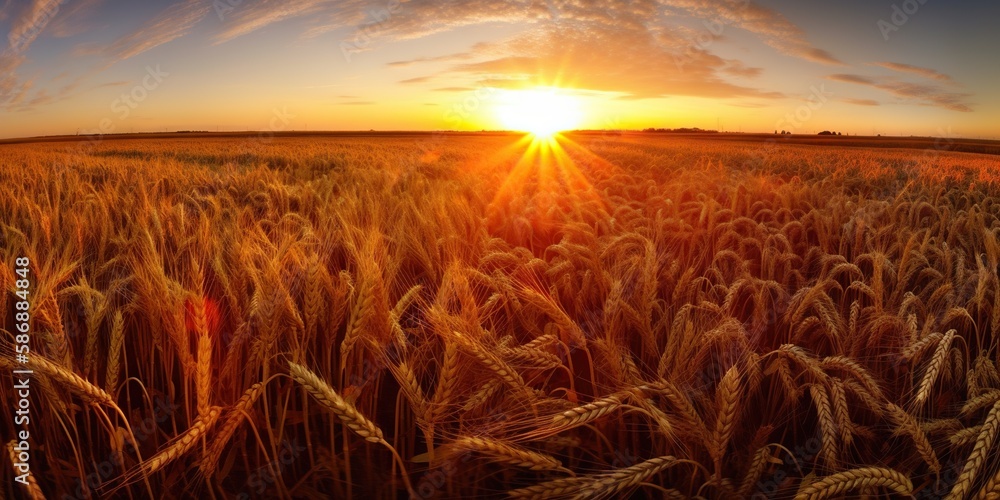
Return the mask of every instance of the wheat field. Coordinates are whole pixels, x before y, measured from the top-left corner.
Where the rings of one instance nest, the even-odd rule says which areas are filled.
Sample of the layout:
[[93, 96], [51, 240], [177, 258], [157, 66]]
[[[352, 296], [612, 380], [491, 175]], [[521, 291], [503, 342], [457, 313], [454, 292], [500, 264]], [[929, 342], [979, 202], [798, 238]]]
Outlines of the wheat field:
[[[15, 258], [31, 259], [32, 485], [16, 484], [10, 460], [3, 458], [0, 498], [183, 497], [212, 498], [903, 498], [1000, 498], [1000, 375], [997, 364], [1000, 321], [998, 157], [967, 153], [702, 140], [636, 134], [571, 136], [549, 145], [506, 133], [446, 136], [219, 138], [105, 140], [83, 147], [64, 142], [0, 145], [0, 222], [3, 401], [13, 401]], [[0, 437], [11, 447], [20, 427], [0, 418]]]

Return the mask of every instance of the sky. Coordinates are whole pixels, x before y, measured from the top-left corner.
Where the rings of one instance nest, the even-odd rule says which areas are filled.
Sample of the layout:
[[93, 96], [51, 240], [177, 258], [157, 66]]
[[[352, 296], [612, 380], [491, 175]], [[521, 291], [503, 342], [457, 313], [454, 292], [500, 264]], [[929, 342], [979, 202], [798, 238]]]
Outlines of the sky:
[[[0, 0], [0, 123], [0, 138], [44, 135], [199, 130], [470, 130], [511, 128], [509, 115], [545, 108], [546, 96], [572, 100], [576, 109], [570, 128], [616, 129], [696, 127], [729, 131], [816, 133], [823, 130], [865, 134], [1000, 138], [1000, 31], [993, 25], [1000, 16], [1000, 2], [993, 0], [651, 0], [499, 0], [472, 2], [429, 0]], [[533, 100], [522, 99], [525, 89], [536, 89]]]

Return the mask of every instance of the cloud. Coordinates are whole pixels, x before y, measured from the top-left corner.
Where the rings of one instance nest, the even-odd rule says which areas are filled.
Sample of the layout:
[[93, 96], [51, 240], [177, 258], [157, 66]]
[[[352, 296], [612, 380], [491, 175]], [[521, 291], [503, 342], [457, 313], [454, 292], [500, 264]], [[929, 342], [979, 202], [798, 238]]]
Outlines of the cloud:
[[11, 28], [8, 34], [8, 42], [10, 49], [15, 52], [24, 52], [38, 37], [58, 14], [62, 3], [66, 0], [32, 0], [11, 23]]
[[423, 76], [421, 77], [416, 77], [402, 80], [398, 83], [406, 84], [425, 83], [433, 79], [433, 77], [429, 76]]
[[373, 101], [348, 101], [350, 102], [345, 102], [339, 104], [346, 105], [372, 105], [377, 104]]
[[104, 49], [103, 53], [111, 59], [109, 65], [135, 56], [186, 35], [200, 21], [211, 11], [211, 3], [200, 0], [186, 0], [172, 5], [134, 31], [117, 39]]
[[445, 62], [472, 58], [472, 54], [466, 53], [460, 53], [458, 54], [450, 54], [442, 56], [430, 57], [424, 57], [408, 60], [388, 62], [386, 65], [390, 67], [401, 67], [410, 66], [418, 63], [437, 62]]
[[927, 78], [949, 83], [956, 83], [954, 79], [950, 76], [932, 69], [900, 63], [888, 62], [878, 62], [873, 64], [895, 71], [915, 74]]
[[727, 61], [727, 65], [721, 70], [725, 73], [744, 78], [756, 78], [763, 72], [762, 68], [746, 66], [743, 62], [737, 60]]
[[93, 29], [86, 21], [87, 17], [101, 4], [103, 0], [82, 0], [69, 3], [69, 5], [61, 9], [50, 25], [49, 30], [52, 36], [59, 38], [66, 38], [78, 35]]
[[[478, 82], [501, 80], [502, 86], [515, 86], [530, 82], [541, 84], [567, 84], [582, 88], [621, 93], [626, 99], [683, 95], [723, 98], [728, 97], [777, 98], [783, 95], [734, 83], [759, 76], [763, 71], [736, 60], [725, 60], [696, 44], [697, 36], [710, 29], [698, 23], [690, 36], [682, 36], [684, 23], [694, 16], [727, 29], [744, 29], [781, 53], [809, 61], [833, 65], [844, 64], [831, 53], [810, 43], [804, 31], [777, 12], [749, 0], [644, 0], [626, 3], [612, 0], [501, 0], [490, 2], [445, 2], [426, 0], [371, 2], [367, 0], [262, 0], [219, 11], [226, 27], [212, 39], [220, 44], [287, 20], [300, 19], [302, 37], [313, 37], [338, 30], [351, 52], [370, 50], [378, 43], [415, 39], [461, 27], [491, 23], [512, 23], [526, 28], [507, 41], [480, 43], [468, 51], [389, 62], [388, 67], [402, 67], [428, 63], [453, 63], [444, 73], [404, 79], [401, 84], [422, 83], [448, 75]], [[720, 32], [707, 32], [715, 42], [723, 40]]]
[[473, 91], [476, 89], [472, 87], [453, 86], [451, 87], [446, 87], [436, 88], [432, 91], [441, 92], [460, 92]]
[[[34, 85], [34, 80], [21, 81], [16, 72], [27, 59], [23, 54], [27, 52], [32, 43], [44, 32], [46, 28], [59, 13], [64, 0], [32, 0], [26, 5], [12, 18], [7, 38], [8, 47], [0, 53], [0, 109], [10, 110], [23, 104], [28, 93]], [[4, 19], [9, 14], [11, 1], [4, 3]]]
[[95, 89], [99, 88], [118, 87], [129, 85], [134, 82], [126, 81], [114, 81], [112, 82], [108, 82], [94, 86], [93, 88]]
[[875, 100], [867, 99], [847, 98], [842, 101], [852, 104], [862, 106], [879, 106], [882, 104]]
[[874, 79], [860, 75], [850, 74], [834, 74], [827, 77], [831, 80], [850, 83], [875, 86], [876, 84]]
[[716, 31], [727, 26], [732, 26], [746, 30], [760, 37], [764, 43], [783, 53], [813, 62], [831, 65], [843, 65], [844, 63], [826, 50], [815, 47], [808, 41], [804, 31], [779, 13], [749, 0], [664, 0], [667, 6], [675, 8], [683, 14], [692, 15], [709, 21]]
[[847, 74], [836, 74], [828, 76], [831, 80], [868, 86], [885, 91], [901, 99], [922, 105], [937, 107], [960, 112], [973, 112], [972, 108], [967, 102], [971, 94], [954, 92], [931, 85], [917, 84], [896, 79], [878, 79], [861, 75]]
[[222, 9], [215, 11], [227, 27], [213, 39], [216, 44], [223, 43], [255, 31], [277, 22], [292, 18], [316, 14], [322, 10], [330, 8], [334, 3], [327, 0], [263, 0], [253, 5], [245, 2], [230, 9]]
[[659, 98], [679, 95], [718, 98], [779, 98], [783, 95], [730, 82], [727, 77], [735, 73], [753, 77], [759, 71], [738, 61], [723, 59], [705, 50], [690, 47], [687, 40], [672, 31], [661, 29], [621, 29], [621, 25], [640, 24], [655, 14], [655, 10], [648, 12], [618, 12], [612, 20], [596, 22], [570, 22], [564, 19], [554, 25], [550, 24], [505, 40], [479, 47], [478, 54], [495, 55], [478, 61], [454, 64], [446, 71], [464, 78], [475, 77], [480, 84], [512, 88], [539, 85], [557, 85], [589, 90], [616, 93], [623, 99]]

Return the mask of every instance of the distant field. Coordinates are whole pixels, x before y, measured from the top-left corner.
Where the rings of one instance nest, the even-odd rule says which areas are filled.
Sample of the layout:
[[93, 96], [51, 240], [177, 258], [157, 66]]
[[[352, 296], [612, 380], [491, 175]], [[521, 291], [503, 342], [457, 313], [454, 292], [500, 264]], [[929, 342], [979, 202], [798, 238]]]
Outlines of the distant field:
[[[441, 134], [401, 133], [169, 134], [0, 141], [0, 290], [0, 367], [13, 369], [17, 324], [30, 317], [32, 471], [48, 498], [145, 495], [157, 490], [194, 498], [316, 497], [433, 498], [573, 497], [614, 498], [803, 498], [874, 485], [903, 493], [963, 498], [998, 488], [1000, 470], [993, 441], [1000, 422], [1000, 373], [997, 368], [1000, 301], [1000, 143], [994, 141], [719, 134], [570, 133], [555, 142], [536, 142], [515, 133]], [[16, 495], [10, 464], [0, 468], [1, 497]], [[0, 400], [18, 400], [10, 379], [0, 385]], [[17, 436], [13, 419], [0, 419], [0, 436]], [[16, 273], [21, 256], [30, 260], [28, 279]]]
[[[879, 148], [920, 149], [998, 155], [1000, 151], [1000, 141], [992, 140], [938, 137], [841, 136], [752, 134], [734, 133], [668, 133], [634, 132], [579, 131], [566, 133], [567, 137], [588, 140], [598, 137], [623, 136], [634, 138], [671, 138], [677, 140], [693, 139], [715, 141], [759, 142], [766, 143]], [[164, 139], [181, 138], [196, 139], [219, 138], [261, 138], [262, 134], [258, 132], [195, 132], [131, 134], [121, 134], [105, 136], [59, 136], [0, 140], [0, 144], [9, 144], [39, 142], [78, 142], [84, 140]], [[275, 138], [318, 138], [384, 137], [389, 138], [407, 137], [420, 138], [424, 137], [517, 136], [521, 134], [510, 132], [448, 132], [372, 131], [316, 132], [294, 131], [269, 134], [262, 137]]]

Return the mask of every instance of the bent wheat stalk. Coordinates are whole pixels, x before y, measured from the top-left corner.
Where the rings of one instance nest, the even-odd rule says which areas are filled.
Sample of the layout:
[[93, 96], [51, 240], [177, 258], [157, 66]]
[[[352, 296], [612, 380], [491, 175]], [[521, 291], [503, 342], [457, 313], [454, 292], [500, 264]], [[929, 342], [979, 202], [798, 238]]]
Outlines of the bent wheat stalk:
[[795, 500], [818, 500], [839, 495], [848, 491], [878, 487], [888, 488], [902, 495], [911, 495], [913, 491], [913, 485], [909, 478], [892, 469], [870, 467], [844, 471], [818, 480], [801, 489], [795, 497]]
[[198, 418], [192, 426], [177, 438], [175, 442], [161, 452], [147, 460], [141, 466], [147, 475], [152, 474], [167, 464], [191, 450], [198, 441], [215, 423], [218, 417], [221, 412], [221, 408], [216, 406], [209, 409], [205, 414]]
[[305, 367], [293, 362], [288, 362], [291, 377], [302, 386], [324, 407], [331, 411], [346, 425], [353, 431], [367, 441], [381, 444], [390, 450], [400, 466], [404, 483], [410, 495], [415, 497], [416, 493], [411, 484], [403, 461], [393, 446], [384, 439], [381, 429], [365, 417], [351, 404], [338, 394], [324, 381], [317, 375]]
[[610, 472], [572, 478], [560, 479], [523, 488], [509, 491], [508, 496], [515, 498], [549, 498], [559, 496], [572, 496], [578, 498], [607, 498], [620, 493], [645, 481], [654, 475], [672, 466], [683, 463], [698, 464], [692, 461], [678, 459], [672, 456], [664, 456], [650, 459], [633, 466], [620, 469]]

